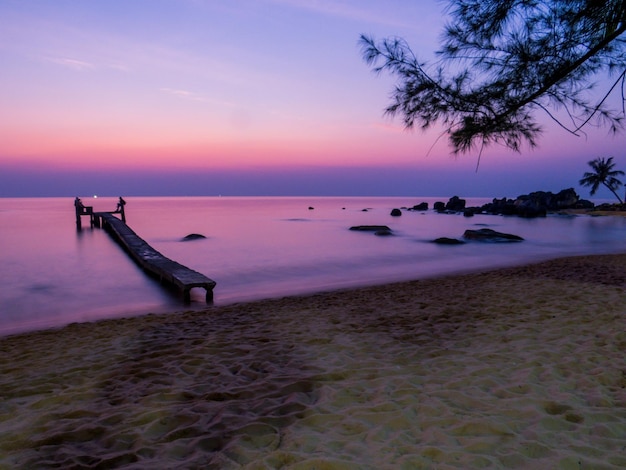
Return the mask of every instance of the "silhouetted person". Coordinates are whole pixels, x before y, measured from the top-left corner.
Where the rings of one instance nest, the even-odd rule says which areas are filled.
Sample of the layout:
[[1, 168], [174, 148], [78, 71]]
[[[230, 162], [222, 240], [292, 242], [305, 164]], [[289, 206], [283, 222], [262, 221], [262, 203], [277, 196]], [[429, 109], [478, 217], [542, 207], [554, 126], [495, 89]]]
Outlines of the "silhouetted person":
[[121, 197], [119, 197], [116, 210], [117, 211], [119, 212], [123, 210], [124, 206], [126, 205], [126, 201]]
[[74, 203], [75, 207], [76, 221], [77, 230], [81, 230], [82, 226], [81, 225], [81, 215], [85, 214], [85, 207], [79, 197], [75, 197]]

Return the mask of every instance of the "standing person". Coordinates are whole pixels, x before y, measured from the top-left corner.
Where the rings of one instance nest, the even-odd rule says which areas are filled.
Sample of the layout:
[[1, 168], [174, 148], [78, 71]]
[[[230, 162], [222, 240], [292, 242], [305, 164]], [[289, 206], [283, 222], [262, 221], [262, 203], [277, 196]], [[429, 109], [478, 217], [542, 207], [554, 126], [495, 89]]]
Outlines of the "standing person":
[[82, 230], [81, 216], [85, 213], [85, 208], [80, 198], [79, 197], [75, 197], [74, 203], [75, 207], [76, 223], [77, 229], [78, 231]]
[[125, 205], [126, 205], [126, 201], [121, 197], [119, 197], [116, 210], [118, 212], [122, 211]]

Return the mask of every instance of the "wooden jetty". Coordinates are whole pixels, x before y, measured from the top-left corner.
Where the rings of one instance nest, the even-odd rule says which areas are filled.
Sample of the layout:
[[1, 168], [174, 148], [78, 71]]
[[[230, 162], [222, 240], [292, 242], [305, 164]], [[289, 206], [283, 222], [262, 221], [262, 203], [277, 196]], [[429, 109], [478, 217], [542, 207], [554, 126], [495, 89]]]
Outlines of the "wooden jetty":
[[[80, 231], [82, 228], [82, 217], [85, 216], [89, 217], [90, 221], [90, 227], [100, 227], [100, 220], [93, 211], [93, 206], [84, 206], [82, 202], [79, 198], [75, 198], [74, 205], [75, 205], [76, 221], [77, 230]], [[120, 197], [116, 211], [106, 212], [110, 214], [120, 214], [122, 222], [126, 223], [125, 212], [125, 206], [126, 202]]]
[[[122, 204], [121, 210], [106, 212], [93, 212], [92, 208], [82, 207], [79, 215], [78, 206], [76, 211], [77, 217], [77, 226], [80, 230], [80, 217], [87, 214], [90, 218], [91, 227], [103, 227], [122, 247], [140, 267], [149, 274], [159, 279], [161, 283], [171, 285], [183, 292], [183, 298], [186, 303], [190, 303], [190, 292], [192, 288], [197, 287], [206, 289], [206, 303], [211, 303], [213, 299], [213, 292], [216, 282], [202, 274], [178, 263], [166, 257], [152, 247], [135, 233], [125, 222], [124, 208]], [[122, 220], [114, 216], [113, 214], [121, 214]]]

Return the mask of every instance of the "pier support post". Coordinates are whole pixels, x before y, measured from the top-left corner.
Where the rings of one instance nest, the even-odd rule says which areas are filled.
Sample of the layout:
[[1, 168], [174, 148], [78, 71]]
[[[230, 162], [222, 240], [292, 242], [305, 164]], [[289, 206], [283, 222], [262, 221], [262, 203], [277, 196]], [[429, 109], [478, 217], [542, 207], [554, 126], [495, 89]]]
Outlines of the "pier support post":
[[76, 226], [78, 231], [82, 231], [82, 225], [81, 216], [83, 212], [84, 206], [80, 198], [76, 197], [74, 201], [75, 210], [76, 218]]
[[76, 225], [77, 231], [81, 231], [82, 230], [81, 213], [79, 208], [77, 206], [76, 208]]

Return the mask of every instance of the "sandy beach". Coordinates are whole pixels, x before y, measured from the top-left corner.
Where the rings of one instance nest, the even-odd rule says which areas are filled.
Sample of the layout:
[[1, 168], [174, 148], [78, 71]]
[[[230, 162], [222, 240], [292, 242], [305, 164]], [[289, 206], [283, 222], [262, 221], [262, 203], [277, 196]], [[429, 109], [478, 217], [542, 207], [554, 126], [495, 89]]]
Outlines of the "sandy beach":
[[60, 468], [371, 469], [525, 468], [560, 469], [626, 469], [626, 254], [561, 259], [528, 266], [320, 294], [209, 308], [204, 312], [177, 313], [70, 325], [64, 328], [0, 338], [0, 467], [4, 469]]

